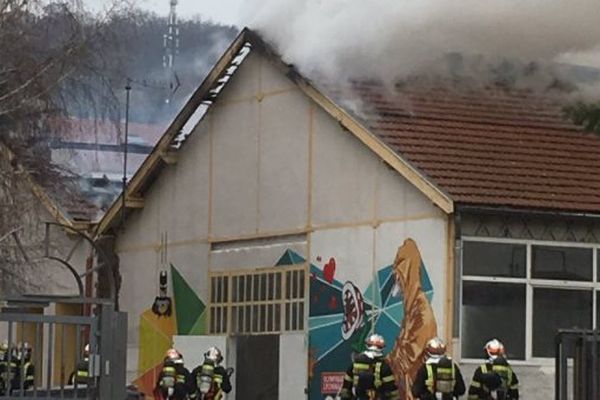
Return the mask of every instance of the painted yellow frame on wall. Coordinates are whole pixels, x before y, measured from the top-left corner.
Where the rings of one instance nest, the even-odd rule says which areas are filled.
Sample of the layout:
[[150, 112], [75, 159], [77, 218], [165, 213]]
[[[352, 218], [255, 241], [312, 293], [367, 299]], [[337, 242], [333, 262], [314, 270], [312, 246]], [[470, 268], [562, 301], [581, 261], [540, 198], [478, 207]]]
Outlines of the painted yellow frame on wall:
[[309, 275], [308, 264], [228, 271], [209, 271], [209, 294], [207, 327], [209, 334], [218, 335], [252, 335], [279, 334], [283, 332], [302, 332], [307, 328], [309, 284]]

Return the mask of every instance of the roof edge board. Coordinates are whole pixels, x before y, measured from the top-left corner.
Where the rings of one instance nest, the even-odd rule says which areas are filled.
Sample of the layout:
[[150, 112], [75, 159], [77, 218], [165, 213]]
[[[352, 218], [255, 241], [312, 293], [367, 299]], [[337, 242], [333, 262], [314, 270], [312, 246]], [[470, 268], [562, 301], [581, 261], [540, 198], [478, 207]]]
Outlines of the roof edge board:
[[591, 219], [600, 219], [600, 211], [596, 213], [581, 211], [582, 212], [572, 211], [567, 211], [558, 209], [554, 210], [550, 209], [537, 209], [525, 207], [521, 208], [516, 207], [483, 205], [464, 203], [456, 203], [456, 213], [471, 213], [494, 214], [502, 214], [521, 215], [526, 214], [531, 216], [552, 217], [578, 218]]
[[[126, 188], [126, 197], [133, 196], [146, 182], [150, 177], [158, 164], [164, 161], [162, 156], [169, 151], [169, 147], [184, 126], [201, 105], [207, 95], [222, 75], [229, 67], [231, 63], [238, 55], [247, 41], [247, 35], [248, 29], [244, 28], [223, 54], [195, 92], [181, 110], [161, 137], [158, 142], [131, 179]], [[113, 201], [114, 202], [97, 225], [95, 235], [100, 235], [107, 231], [113, 224], [115, 220], [120, 214], [123, 205], [122, 198], [122, 194]]]
[[247, 35], [255, 50], [260, 50], [275, 67], [283, 71], [287, 77], [293, 81], [306, 95], [314, 101], [345, 128], [347, 129], [356, 137], [418, 189], [436, 205], [446, 213], [450, 215], [454, 210], [454, 204], [450, 196], [432, 182], [423, 174], [397, 153], [384, 143], [333, 101], [315, 87], [293, 67], [283, 62], [277, 53], [255, 33], [249, 30]]

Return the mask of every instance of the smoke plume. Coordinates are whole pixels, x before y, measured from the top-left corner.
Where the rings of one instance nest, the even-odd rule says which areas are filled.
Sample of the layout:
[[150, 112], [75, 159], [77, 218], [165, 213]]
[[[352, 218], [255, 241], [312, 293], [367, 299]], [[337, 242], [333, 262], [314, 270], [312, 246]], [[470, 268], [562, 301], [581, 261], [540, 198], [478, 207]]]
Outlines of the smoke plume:
[[426, 72], [438, 72], [442, 63], [444, 70], [455, 68], [448, 54], [459, 55], [461, 67], [475, 70], [515, 59], [525, 67], [533, 62], [536, 70], [545, 70], [546, 66], [556, 62], [575, 62], [585, 60], [587, 64], [597, 61], [600, 68], [600, 56], [597, 51], [600, 43], [600, 1], [596, 0], [372, 0], [365, 1], [346, 0], [248, 0], [242, 12], [242, 20], [276, 46], [285, 61], [294, 64], [305, 74], [317, 73], [339, 78], [375, 77], [388, 81]]

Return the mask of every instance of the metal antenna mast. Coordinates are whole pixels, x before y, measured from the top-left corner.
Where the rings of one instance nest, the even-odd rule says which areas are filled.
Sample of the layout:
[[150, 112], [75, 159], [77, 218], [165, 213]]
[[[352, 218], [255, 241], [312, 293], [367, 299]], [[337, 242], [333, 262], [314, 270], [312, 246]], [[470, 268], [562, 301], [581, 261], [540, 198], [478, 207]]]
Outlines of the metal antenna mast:
[[179, 0], [170, 0], [170, 9], [168, 23], [168, 28], [167, 32], [164, 36], [164, 48], [163, 65], [169, 84], [170, 92], [166, 100], [167, 105], [169, 103], [173, 94], [179, 86], [179, 80], [174, 68], [176, 56], [179, 54], [179, 29], [176, 8]]

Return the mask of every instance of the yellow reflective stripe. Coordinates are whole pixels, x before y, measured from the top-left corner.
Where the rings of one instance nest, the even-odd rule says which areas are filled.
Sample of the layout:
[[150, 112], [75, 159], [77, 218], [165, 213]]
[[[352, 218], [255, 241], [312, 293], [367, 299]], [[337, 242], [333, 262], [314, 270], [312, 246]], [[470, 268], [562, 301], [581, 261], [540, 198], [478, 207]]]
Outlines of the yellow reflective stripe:
[[433, 388], [434, 384], [433, 377], [433, 369], [431, 364], [426, 364], [427, 378], [425, 382], [427, 388], [432, 394], [433, 392]]
[[385, 377], [381, 380], [385, 383], [394, 381], [395, 379], [393, 375], [390, 375]]
[[353, 381], [352, 377], [351, 377], [347, 374], [345, 374], [344, 379], [346, 381], [351, 382]]
[[377, 388], [381, 387], [382, 383], [381, 376], [381, 368], [382, 364], [381, 362], [377, 362], [375, 366], [375, 387]]
[[165, 367], [164, 366], [163, 371], [168, 372], [175, 372], [175, 368], [173, 367]]
[[370, 368], [370, 364], [360, 363], [355, 363], [353, 367], [353, 369], [368, 370]]
[[471, 386], [476, 388], [480, 388], [481, 387], [481, 383], [476, 381], [472, 381]]

